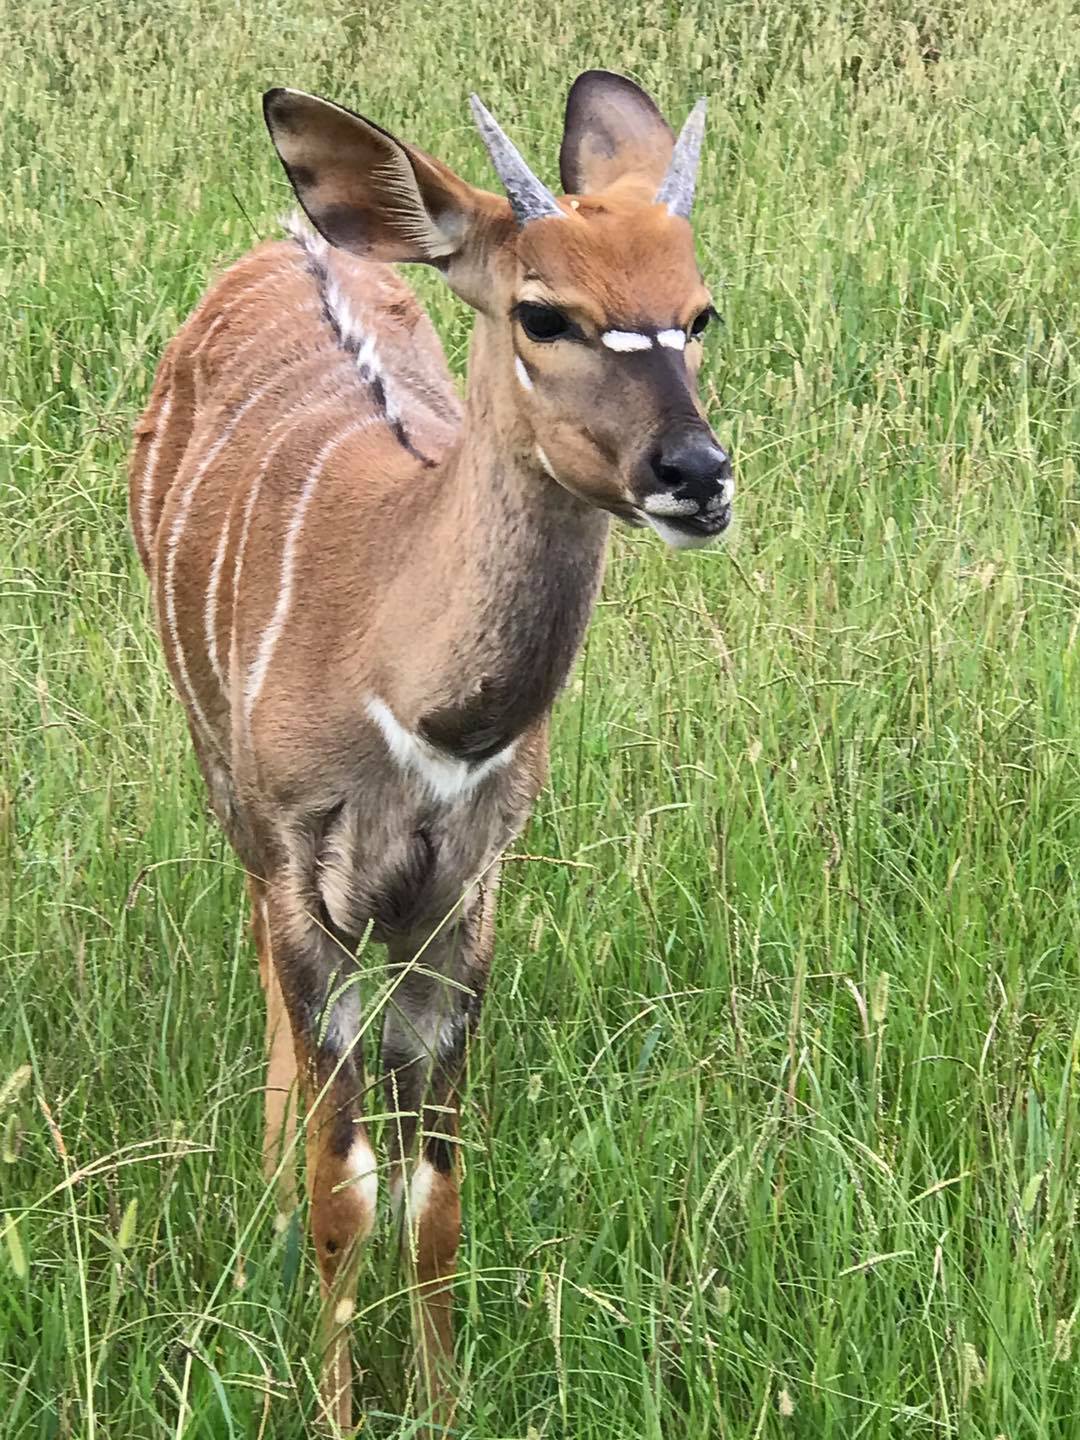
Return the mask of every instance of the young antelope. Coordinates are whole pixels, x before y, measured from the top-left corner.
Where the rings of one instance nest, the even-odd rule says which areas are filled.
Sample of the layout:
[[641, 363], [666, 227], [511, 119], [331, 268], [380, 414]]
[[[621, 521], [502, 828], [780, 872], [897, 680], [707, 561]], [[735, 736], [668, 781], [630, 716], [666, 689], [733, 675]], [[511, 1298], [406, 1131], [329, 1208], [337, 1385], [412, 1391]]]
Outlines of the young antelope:
[[[366, 934], [387, 947], [380, 1064], [391, 1114], [388, 1181], [417, 1298], [421, 1401], [434, 1425], [453, 1421], [451, 1290], [459, 1238], [455, 1089], [489, 976], [499, 856], [523, 825], [547, 774], [549, 713], [578, 651], [600, 583], [611, 517], [650, 526], [674, 548], [708, 545], [729, 526], [733, 488], [729, 459], [708, 425], [696, 392], [702, 333], [712, 314], [689, 223], [705, 117], [699, 101], [676, 138], [650, 98], [627, 78], [590, 70], [570, 89], [560, 156], [563, 197], [545, 187], [475, 96], [471, 109], [505, 195], [478, 191], [437, 160], [344, 108], [294, 90], [272, 89], [263, 102], [269, 131], [309, 223], [289, 223], [289, 238], [257, 247], [218, 278], [167, 348], [135, 437], [129, 503], [138, 552], [151, 580], [164, 651], [216, 814], [247, 873], [267, 1008], [266, 1172], [276, 1176], [302, 1106], [311, 1228], [323, 1287], [323, 1396], [328, 1415], [345, 1428], [352, 1414], [348, 1339], [358, 1255], [375, 1222], [379, 1171], [363, 1124], [355, 950]], [[459, 399], [433, 328], [394, 262], [429, 263], [476, 313], [464, 400]], [[294, 1203], [290, 1182], [281, 1180], [280, 1205]]]

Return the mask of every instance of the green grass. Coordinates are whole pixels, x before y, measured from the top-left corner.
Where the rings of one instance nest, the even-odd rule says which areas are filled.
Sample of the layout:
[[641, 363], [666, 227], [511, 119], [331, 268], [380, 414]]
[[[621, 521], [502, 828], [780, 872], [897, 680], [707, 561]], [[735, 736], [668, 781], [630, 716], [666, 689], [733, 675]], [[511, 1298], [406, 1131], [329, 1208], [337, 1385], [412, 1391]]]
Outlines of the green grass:
[[[675, 557], [646, 535], [619, 534], [586, 654], [557, 712], [552, 780], [520, 849], [548, 859], [508, 867], [497, 967], [467, 1091], [459, 1346], [463, 1433], [478, 1440], [1075, 1437], [1080, 1431], [1078, 1188], [1080, 773], [1078, 442], [1080, 438], [1080, 27], [1070, 0], [941, 1], [914, 25], [898, 0], [592, 5], [586, 0], [424, 0], [379, 11], [300, 0], [166, 0], [155, 6], [0, 1], [0, 287], [0, 716], [0, 987], [0, 1432], [4, 1439], [303, 1436], [317, 1433], [309, 1341], [317, 1308], [311, 1252], [269, 1225], [259, 1164], [261, 1000], [236, 865], [212, 825], [156, 643], [125, 520], [124, 450], [161, 349], [214, 270], [270, 229], [289, 199], [258, 114], [262, 88], [284, 81], [350, 102], [490, 185], [464, 99], [473, 86], [552, 181], [564, 95], [575, 72], [598, 62], [636, 74], [678, 120], [699, 91], [713, 104], [697, 214], [701, 256], [726, 322], [707, 355], [709, 410], [737, 457], [739, 533], [728, 551]], [[385, 1244], [368, 1261], [356, 1334], [373, 1438], [417, 1434], [398, 1360], [408, 1309]], [[463, 368], [468, 314], [422, 275], [454, 368]]]

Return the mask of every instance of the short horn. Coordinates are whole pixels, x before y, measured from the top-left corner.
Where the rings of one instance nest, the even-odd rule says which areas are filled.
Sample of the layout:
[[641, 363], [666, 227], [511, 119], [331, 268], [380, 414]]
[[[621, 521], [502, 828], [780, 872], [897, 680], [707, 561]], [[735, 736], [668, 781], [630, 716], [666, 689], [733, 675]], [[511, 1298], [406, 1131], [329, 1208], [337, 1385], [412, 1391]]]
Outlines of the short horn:
[[535, 176], [513, 144], [477, 96], [473, 94], [469, 99], [475, 123], [506, 193], [518, 225], [523, 226], [537, 219], [563, 215], [551, 191]]
[[688, 219], [693, 203], [705, 124], [706, 101], [704, 96], [697, 101], [686, 120], [675, 143], [669, 167], [655, 198], [656, 203], [666, 204], [670, 213]]

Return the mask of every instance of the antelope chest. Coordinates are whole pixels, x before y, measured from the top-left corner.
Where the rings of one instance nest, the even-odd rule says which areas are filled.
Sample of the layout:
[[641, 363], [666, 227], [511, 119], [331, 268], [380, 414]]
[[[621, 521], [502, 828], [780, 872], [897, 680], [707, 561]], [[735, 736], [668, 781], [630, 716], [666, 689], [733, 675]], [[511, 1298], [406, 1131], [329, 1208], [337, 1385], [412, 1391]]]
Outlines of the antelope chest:
[[412, 933], [447, 919], [524, 823], [542, 778], [535, 735], [523, 736], [478, 763], [444, 752], [399, 723], [387, 703], [374, 697], [367, 702], [367, 713], [389, 754], [389, 763], [373, 768], [327, 828], [319, 859], [319, 890], [332, 922], [345, 934], [358, 937], [372, 923], [377, 940]]

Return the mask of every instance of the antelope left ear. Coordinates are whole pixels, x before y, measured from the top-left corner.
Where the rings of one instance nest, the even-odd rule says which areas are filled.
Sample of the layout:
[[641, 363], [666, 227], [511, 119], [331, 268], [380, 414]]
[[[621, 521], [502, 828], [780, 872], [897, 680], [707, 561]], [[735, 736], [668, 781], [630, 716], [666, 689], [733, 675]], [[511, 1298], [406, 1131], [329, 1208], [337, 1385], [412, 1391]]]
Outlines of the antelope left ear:
[[581, 73], [569, 91], [560, 160], [561, 179], [565, 192], [583, 194], [601, 191], [628, 173], [640, 174], [659, 187], [669, 167], [674, 147], [674, 133], [650, 97], [638, 85], [624, 77], [602, 69]]

